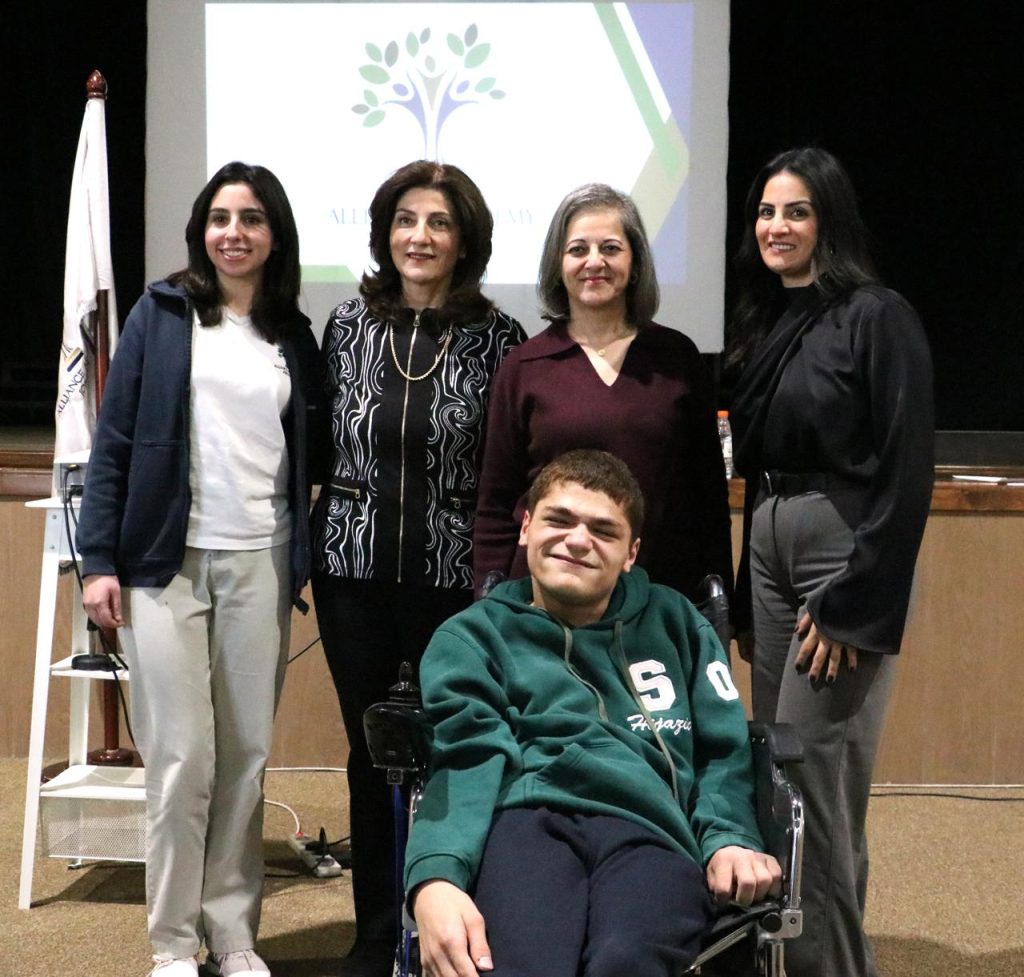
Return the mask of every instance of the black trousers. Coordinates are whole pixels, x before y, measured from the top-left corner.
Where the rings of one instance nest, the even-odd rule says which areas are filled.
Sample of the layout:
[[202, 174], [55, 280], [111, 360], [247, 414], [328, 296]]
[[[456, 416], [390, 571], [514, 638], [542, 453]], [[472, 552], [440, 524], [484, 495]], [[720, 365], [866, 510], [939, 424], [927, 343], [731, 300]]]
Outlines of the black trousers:
[[698, 953], [700, 937], [713, 919], [713, 906], [702, 869], [643, 826], [612, 816], [570, 814], [542, 808], [505, 810], [496, 815], [487, 841], [473, 897], [484, 918], [494, 965], [490, 977], [663, 977], [679, 974]]
[[363, 714], [369, 706], [387, 698], [389, 687], [397, 683], [401, 661], [410, 661], [416, 668], [431, 637], [440, 623], [471, 604], [472, 592], [367, 580], [355, 580], [316, 573], [312, 581], [315, 606], [325, 654], [337, 692], [349, 746], [347, 776], [349, 788], [353, 891], [357, 940], [396, 943], [399, 931], [395, 868], [394, 823], [390, 790], [386, 785], [384, 772], [372, 767], [363, 730]]

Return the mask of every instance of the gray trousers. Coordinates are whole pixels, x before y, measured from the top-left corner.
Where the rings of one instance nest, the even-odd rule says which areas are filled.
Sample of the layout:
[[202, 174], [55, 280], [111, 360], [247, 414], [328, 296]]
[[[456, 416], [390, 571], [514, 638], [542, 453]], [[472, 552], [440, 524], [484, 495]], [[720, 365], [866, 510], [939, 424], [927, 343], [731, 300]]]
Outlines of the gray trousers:
[[131, 717], [135, 742], [145, 765], [147, 815], [146, 886], [149, 935], [156, 953], [185, 958], [197, 953], [204, 940], [211, 951], [222, 953], [254, 947], [260, 917], [264, 871], [262, 844], [264, 770], [271, 745], [273, 718], [284, 676], [290, 632], [289, 548], [289, 543], [257, 551], [219, 551], [188, 548], [180, 573], [164, 588], [129, 588], [125, 592], [126, 625], [121, 635], [130, 670]]
[[755, 649], [751, 675], [754, 719], [794, 723], [804, 744], [805, 761], [792, 767], [792, 778], [804, 795], [806, 822], [802, 897], [804, 934], [786, 945], [786, 969], [789, 977], [878, 977], [873, 952], [862, 928], [869, 861], [865, 825], [872, 771], [894, 675], [894, 656], [860, 651], [854, 673], [842, 666], [834, 684], [810, 681], [806, 673], [798, 673], [792, 662], [802, 640], [794, 632], [799, 611], [810, 595], [844, 567], [851, 552], [860, 499], [856, 490], [758, 498], [752, 519], [750, 551]]

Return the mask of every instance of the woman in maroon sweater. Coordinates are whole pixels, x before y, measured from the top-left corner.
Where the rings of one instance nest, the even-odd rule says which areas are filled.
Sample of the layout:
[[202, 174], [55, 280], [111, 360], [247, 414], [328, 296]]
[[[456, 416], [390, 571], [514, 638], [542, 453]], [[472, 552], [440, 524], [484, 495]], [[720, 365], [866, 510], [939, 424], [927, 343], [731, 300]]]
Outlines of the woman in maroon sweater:
[[537, 471], [563, 451], [583, 447], [608, 450], [626, 462], [642, 487], [648, 510], [638, 561], [656, 582], [670, 585], [694, 600], [700, 580], [711, 571], [720, 574], [731, 592], [732, 570], [728, 493], [710, 382], [695, 344], [683, 334], [652, 322], [659, 299], [652, 254], [638, 210], [630, 198], [606, 186], [592, 183], [570, 193], [559, 206], [548, 230], [540, 266], [538, 291], [549, 327], [507, 355], [493, 381], [474, 537], [474, 575], [478, 593], [490, 573], [513, 577], [527, 575], [525, 552], [517, 546], [526, 493]]

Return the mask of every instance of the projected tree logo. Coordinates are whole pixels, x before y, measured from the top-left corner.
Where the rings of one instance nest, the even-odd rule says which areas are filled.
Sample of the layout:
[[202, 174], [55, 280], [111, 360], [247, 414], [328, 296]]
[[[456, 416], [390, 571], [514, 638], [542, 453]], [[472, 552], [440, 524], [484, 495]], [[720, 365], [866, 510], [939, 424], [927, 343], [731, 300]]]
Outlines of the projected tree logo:
[[506, 93], [496, 87], [497, 80], [482, 68], [490, 54], [490, 43], [479, 42], [477, 25], [471, 23], [462, 36], [448, 32], [442, 54], [436, 54], [437, 42], [431, 43], [431, 30], [427, 27], [418, 34], [411, 32], [405, 38], [404, 49], [394, 39], [382, 47], [368, 42], [365, 49], [370, 61], [359, 68], [359, 75], [373, 87], [363, 90], [364, 101], [354, 106], [351, 111], [364, 116], [363, 127], [371, 128], [381, 124], [392, 107], [398, 106], [412, 114], [418, 122], [424, 138], [424, 159], [437, 160], [440, 134], [445, 122], [458, 109], [488, 99], [503, 99]]

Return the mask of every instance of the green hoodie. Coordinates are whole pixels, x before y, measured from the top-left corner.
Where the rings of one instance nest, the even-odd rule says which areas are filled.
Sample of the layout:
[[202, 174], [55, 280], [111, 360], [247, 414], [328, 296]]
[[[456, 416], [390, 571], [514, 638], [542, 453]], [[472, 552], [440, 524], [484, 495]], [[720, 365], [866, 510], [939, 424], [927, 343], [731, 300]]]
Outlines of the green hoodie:
[[641, 567], [620, 576], [603, 619], [593, 624], [571, 629], [531, 603], [531, 580], [508, 581], [440, 627], [427, 648], [420, 671], [425, 708], [434, 728], [431, 770], [406, 849], [405, 890], [429, 879], [443, 878], [467, 891], [474, 882], [494, 813], [501, 809], [549, 807], [569, 812], [618, 816], [645, 826], [703, 866], [718, 848], [732, 844], [763, 851], [754, 813], [753, 776], [745, 716], [715, 631], [686, 598], [667, 587], [651, 584]]

